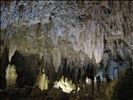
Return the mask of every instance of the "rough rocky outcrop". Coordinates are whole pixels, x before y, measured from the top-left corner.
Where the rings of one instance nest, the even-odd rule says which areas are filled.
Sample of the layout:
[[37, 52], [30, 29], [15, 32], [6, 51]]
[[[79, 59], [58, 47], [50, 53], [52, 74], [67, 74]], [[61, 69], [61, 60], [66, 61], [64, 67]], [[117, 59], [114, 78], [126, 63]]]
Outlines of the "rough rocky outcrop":
[[133, 98], [133, 77], [132, 79], [133, 73], [133, 69], [129, 68], [127, 68], [124, 72], [119, 75], [118, 78], [117, 78], [108, 84], [106, 88], [105, 93], [109, 98], [111, 100], [132, 100]]

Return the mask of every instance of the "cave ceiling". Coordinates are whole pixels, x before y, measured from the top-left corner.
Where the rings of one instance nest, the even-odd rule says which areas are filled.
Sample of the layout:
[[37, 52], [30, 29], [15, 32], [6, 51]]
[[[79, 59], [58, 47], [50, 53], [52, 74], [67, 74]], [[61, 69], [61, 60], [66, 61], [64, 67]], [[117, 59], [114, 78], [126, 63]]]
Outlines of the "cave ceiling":
[[9, 49], [9, 60], [17, 49], [21, 54], [26, 55], [38, 54], [40, 59], [44, 59], [44, 60], [52, 58], [54, 62], [54, 66], [59, 66], [61, 62], [62, 57], [66, 58], [71, 61], [73, 61], [77, 64], [86, 62], [90, 59], [96, 61], [94, 62], [99, 63], [105, 57], [103, 56], [104, 52], [110, 50], [112, 55], [115, 59], [116, 55], [118, 55], [123, 59], [129, 58], [133, 63], [133, 9], [132, 4], [133, 6], [133, 1], [70, 1], [61, 1], [55, 0], [51, 1], [1, 1], [1, 53], [6, 45]]

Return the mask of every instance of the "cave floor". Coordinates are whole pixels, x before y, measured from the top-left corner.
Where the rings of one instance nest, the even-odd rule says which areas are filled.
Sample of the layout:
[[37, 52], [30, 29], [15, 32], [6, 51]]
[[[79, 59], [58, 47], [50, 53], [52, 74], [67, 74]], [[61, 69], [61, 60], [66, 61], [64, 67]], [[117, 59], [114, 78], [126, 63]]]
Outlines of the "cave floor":
[[94, 95], [90, 94], [92, 93], [88, 94], [90, 93], [86, 94], [86, 93], [82, 91], [74, 93], [75, 92], [69, 93], [65, 93], [61, 91], [63, 90], [53, 88], [48, 90], [41, 91], [39, 88], [35, 87], [34, 88], [32, 87], [26, 86], [23, 88], [14, 88], [6, 89], [0, 92], [1, 98], [1, 100], [108, 100], [106, 96], [102, 94], [99, 96], [96, 95], [98, 94], [94, 92]]

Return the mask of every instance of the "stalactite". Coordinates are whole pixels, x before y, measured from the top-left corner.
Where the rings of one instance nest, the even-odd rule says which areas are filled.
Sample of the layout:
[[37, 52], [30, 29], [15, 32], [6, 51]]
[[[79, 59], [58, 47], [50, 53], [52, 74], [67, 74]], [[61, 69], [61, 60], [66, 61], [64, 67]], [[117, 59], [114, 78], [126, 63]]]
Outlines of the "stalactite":
[[[84, 1], [79, 4], [79, 2], [72, 1], [69, 3], [65, 1], [60, 2], [50, 1], [35, 1], [31, 2], [27, 1], [14, 1], [8, 6], [8, 8], [6, 4], [2, 4], [1, 9], [1, 29], [3, 30], [7, 28], [10, 29], [10, 25], [12, 27], [8, 35], [13, 34], [17, 31], [21, 30], [22, 33], [25, 33], [25, 35], [28, 39], [24, 42], [19, 44], [18, 51], [22, 46], [22, 49], [27, 49], [23, 51], [25, 52], [29, 52], [34, 51], [31, 53], [39, 52], [39, 50], [37, 52], [36, 48], [39, 49], [44, 47], [44, 48], [52, 45], [53, 46], [57, 46], [60, 40], [61, 41], [65, 41], [67, 45], [68, 44], [72, 46], [72, 49], [76, 52], [81, 52], [81, 51], [87, 55], [90, 59], [95, 58], [97, 63], [100, 62], [103, 51], [104, 45], [103, 40], [103, 36], [105, 36], [106, 41], [107, 39], [106, 48], [107, 50], [107, 48], [111, 50], [113, 55], [115, 53], [114, 48], [113, 41], [119, 39], [117, 38], [125, 39], [130, 36], [132, 29], [132, 17], [131, 19], [132, 14], [132, 10], [130, 6], [131, 6], [132, 2], [116, 2], [116, 3], [111, 1], [101, 2], [97, 1], [93, 2], [89, 1]], [[11, 58], [17, 48], [14, 43], [13, 46], [9, 46], [9, 61], [11, 61]], [[39, 30], [37, 35], [34, 31], [36, 28], [34, 29], [39, 22], [41, 28], [44, 25], [48, 28], [44, 29], [40, 29]], [[44, 41], [40, 40], [38, 44], [36, 44], [36, 38], [38, 38], [40, 34], [43, 34]], [[46, 37], [43, 33], [39, 33], [43, 30], [48, 33]], [[30, 37], [26, 35], [31, 33], [33, 38], [29, 38]], [[24, 48], [25, 42], [28, 44], [28, 47]], [[42, 58], [43, 54], [42, 52], [38, 54], [40, 54], [40, 58]], [[31, 28], [30, 32], [28, 32], [28, 28], [29, 27]], [[68, 47], [64, 47], [68, 49], [63, 49], [69, 51]], [[131, 39], [127, 40], [125, 41], [131, 41]], [[27, 32], [26, 34], [24, 30], [26, 30]], [[100, 31], [104, 29], [104, 32]], [[22, 38], [23, 41], [26, 38]], [[56, 65], [56, 70], [58, 69]], [[50, 35], [51, 41], [49, 38]], [[35, 39], [32, 41], [30, 40]], [[80, 35], [83, 34], [82, 36]]]
[[15, 42], [17, 41], [11, 40], [9, 46], [9, 53], [8, 58], [10, 63], [11, 61], [11, 59], [15, 52], [17, 48], [17, 46]]
[[104, 36], [103, 38], [103, 32], [101, 36], [101, 37], [97, 39], [97, 42], [94, 49], [94, 53], [93, 51], [95, 57], [96, 63], [99, 63], [102, 59], [103, 52], [104, 46], [103, 40]]
[[61, 63], [61, 54], [58, 48], [54, 48], [51, 52], [52, 52], [52, 62], [54, 66], [55, 72], [57, 72], [59, 67]]
[[57, 45], [58, 39], [58, 30], [56, 26], [55, 27], [55, 23], [51, 20], [50, 27], [51, 27], [50, 30], [50, 34], [53, 44]]
[[114, 73], [115, 75], [114, 70], [119, 66], [117, 62], [113, 60], [110, 60], [108, 64], [108, 68], [107, 72], [109, 76], [110, 79], [113, 80], [115, 79], [114, 75]]

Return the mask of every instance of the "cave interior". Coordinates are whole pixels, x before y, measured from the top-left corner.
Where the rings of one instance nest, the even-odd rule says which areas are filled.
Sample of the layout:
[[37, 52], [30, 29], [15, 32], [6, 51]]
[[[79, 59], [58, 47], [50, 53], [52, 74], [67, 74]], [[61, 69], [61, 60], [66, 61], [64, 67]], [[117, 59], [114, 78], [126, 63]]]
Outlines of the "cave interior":
[[1, 48], [0, 49], [1, 54], [0, 57], [0, 95], [3, 100], [73, 100], [133, 100], [133, 6], [133, 1], [121, 1], [99, 0], [90, 1], [80, 0], [68, 0], [64, 1], [56, 0], [45, 1], [40, 0], [32, 1], [27, 1], [21, 0], [17, 1], [13, 0], [11, 1], [7, 1], [1, 0], [0, 6], [1, 10], [1, 28], [0, 32], [1, 36], [0, 43]]

